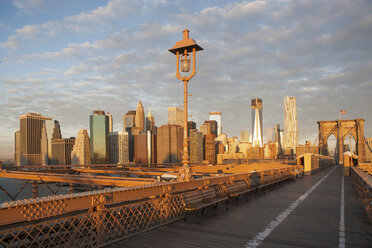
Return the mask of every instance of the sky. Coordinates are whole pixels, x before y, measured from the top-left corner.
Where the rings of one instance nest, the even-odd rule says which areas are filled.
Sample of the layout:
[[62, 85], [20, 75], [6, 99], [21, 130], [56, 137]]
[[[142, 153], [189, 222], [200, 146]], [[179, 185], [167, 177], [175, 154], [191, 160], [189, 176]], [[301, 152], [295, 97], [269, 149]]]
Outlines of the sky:
[[223, 132], [230, 136], [239, 136], [242, 130], [251, 130], [251, 118], [250, 99], [258, 97], [263, 99], [263, 129], [279, 124], [284, 127], [283, 97], [294, 95], [297, 99], [299, 137], [300, 143], [316, 140], [318, 129], [317, 121], [339, 119], [339, 109], [347, 110], [342, 119], [365, 118], [365, 137], [372, 137], [372, 1], [347, 0], [327, 1], [309, 0], [251, 1], [151, 0], [147, 1], [121, 0], [104, 1], [100, 0], [0, 0], [0, 158], [14, 158], [14, 132], [19, 129], [19, 116], [28, 112], [41, 113], [60, 122], [63, 137], [76, 136], [80, 128], [89, 130], [89, 116], [93, 110], [100, 109], [113, 114], [115, 132], [123, 129], [122, 117], [128, 110], [135, 110], [138, 100], [142, 101], [146, 114], [150, 107], [157, 126], [167, 123], [167, 107], [183, 105], [183, 85], [175, 76], [176, 57], [167, 50], [177, 41], [182, 39], [182, 30], [190, 29], [190, 35], [204, 50], [197, 53], [197, 73], [189, 84], [189, 114], [198, 127], [207, 119], [209, 111], [222, 111]]

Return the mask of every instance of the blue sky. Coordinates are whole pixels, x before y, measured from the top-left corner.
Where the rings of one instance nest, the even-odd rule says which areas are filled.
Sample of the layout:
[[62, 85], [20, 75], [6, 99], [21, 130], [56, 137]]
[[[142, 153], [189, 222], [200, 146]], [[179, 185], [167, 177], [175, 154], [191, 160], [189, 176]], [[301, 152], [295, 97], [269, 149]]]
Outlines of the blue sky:
[[94, 109], [102, 109], [113, 114], [115, 130], [122, 130], [122, 115], [136, 107], [138, 100], [142, 100], [146, 113], [150, 107], [158, 126], [167, 123], [167, 107], [182, 105], [182, 86], [175, 76], [175, 56], [167, 51], [174, 43], [182, 38], [182, 29], [189, 28], [190, 34], [205, 50], [197, 54], [197, 73], [190, 83], [190, 114], [199, 127], [208, 118], [208, 111], [223, 111], [223, 133], [239, 136], [240, 130], [251, 130], [250, 98], [259, 97], [263, 98], [263, 118], [264, 130], [279, 123], [283, 126], [283, 96], [297, 96], [300, 143], [308, 139], [314, 141], [317, 134], [317, 121], [338, 119], [338, 109], [348, 110], [345, 119], [365, 118], [365, 136], [372, 137], [372, 3], [368, 1], [216, 1], [134, 1], [114, 0], [110, 1], [34, 0], [1, 0], [0, 7], [0, 158], [12, 158], [14, 150], [14, 133], [19, 127], [19, 115], [29, 112], [38, 112], [59, 120], [64, 137], [76, 136], [79, 129], [89, 129], [89, 116]]

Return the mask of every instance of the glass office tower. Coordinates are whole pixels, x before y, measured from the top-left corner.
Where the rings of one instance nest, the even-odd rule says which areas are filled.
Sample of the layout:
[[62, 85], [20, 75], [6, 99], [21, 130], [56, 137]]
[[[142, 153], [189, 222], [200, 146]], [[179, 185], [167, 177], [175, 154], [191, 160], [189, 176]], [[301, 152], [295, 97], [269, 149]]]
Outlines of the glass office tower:
[[90, 114], [90, 136], [91, 156], [91, 160], [92, 164], [104, 164], [109, 162], [109, 119], [105, 112], [100, 110], [95, 110], [91, 116]]

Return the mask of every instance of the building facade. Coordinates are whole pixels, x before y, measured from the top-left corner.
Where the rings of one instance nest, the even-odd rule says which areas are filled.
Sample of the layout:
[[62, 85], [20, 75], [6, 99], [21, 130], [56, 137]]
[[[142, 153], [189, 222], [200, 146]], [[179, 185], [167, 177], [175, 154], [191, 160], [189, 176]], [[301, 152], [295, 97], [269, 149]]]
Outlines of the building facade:
[[53, 139], [52, 142], [52, 164], [55, 165], [71, 165], [71, 154], [75, 141], [75, 137], [70, 137], [72, 138], [62, 139]]
[[263, 147], [263, 128], [262, 109], [262, 99], [258, 98], [256, 98], [251, 100], [252, 118], [252, 145], [255, 147]]
[[146, 131], [156, 132], [155, 131], [156, 127], [155, 126], [155, 121], [154, 117], [151, 112], [151, 109], [149, 109], [149, 111], [146, 117]]
[[103, 164], [108, 163], [110, 158], [109, 155], [109, 120], [107, 116], [104, 111], [99, 110], [95, 110], [91, 116], [90, 114], [90, 140], [91, 156], [91, 160], [92, 164]]
[[183, 127], [176, 125], [171, 125], [163, 125], [157, 129], [157, 163], [161, 164], [164, 163], [181, 163], [182, 159], [183, 131]]
[[90, 139], [88, 133], [86, 129], [80, 129], [78, 133], [76, 140], [71, 153], [71, 164], [74, 165], [82, 165], [91, 164], [90, 147]]
[[41, 114], [30, 113], [20, 116], [20, 155], [21, 165], [42, 165], [41, 152], [41, 143], [42, 129], [45, 124], [45, 120], [51, 120], [51, 118], [42, 116]]
[[139, 101], [139, 102], [136, 109], [135, 120], [135, 126], [134, 126], [132, 134], [135, 135], [137, 135], [145, 131], [145, 121], [144, 112], [144, 108], [141, 101]]
[[210, 164], [215, 164], [217, 163], [216, 146], [215, 141], [216, 135], [214, 134], [207, 134], [205, 135], [204, 136], [204, 160], [208, 162]]
[[129, 156], [129, 160], [130, 162], [134, 161], [134, 141], [133, 130], [136, 124], [135, 125], [135, 121], [136, 111], [130, 110], [123, 116], [123, 124], [124, 122], [123, 130], [124, 132], [128, 132], [128, 136]]
[[113, 117], [112, 116], [108, 111], [107, 114], [106, 114], [108, 118], [109, 122], [109, 133], [113, 132]]
[[178, 125], [182, 127], [184, 127], [184, 110], [176, 107], [168, 107], [168, 124], [171, 125]]
[[286, 149], [292, 149], [295, 154], [296, 152], [296, 148], [298, 145], [298, 133], [297, 114], [297, 110], [296, 97], [290, 96], [292, 97], [285, 97], [283, 101], [284, 103], [284, 141], [283, 148]]
[[222, 134], [222, 116], [221, 112], [209, 112], [209, 120], [213, 120], [217, 122], [217, 133], [216, 135], [218, 136]]
[[189, 132], [189, 138], [190, 144], [189, 142], [190, 150], [189, 148], [190, 154], [190, 163], [193, 164], [202, 164], [203, 160], [203, 154], [204, 156], [203, 147], [203, 133], [199, 132], [195, 129], [191, 129]]
[[20, 136], [20, 132], [21, 131], [17, 130], [14, 135], [15, 143], [15, 150], [14, 165], [16, 166], [20, 166], [21, 164], [21, 153], [20, 142], [21, 144]]

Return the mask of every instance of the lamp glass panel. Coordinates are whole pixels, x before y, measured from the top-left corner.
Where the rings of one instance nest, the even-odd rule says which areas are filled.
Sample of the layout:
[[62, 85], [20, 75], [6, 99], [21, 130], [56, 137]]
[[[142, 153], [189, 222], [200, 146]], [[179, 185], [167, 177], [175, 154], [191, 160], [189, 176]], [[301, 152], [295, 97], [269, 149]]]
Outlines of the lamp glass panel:
[[182, 58], [184, 59], [181, 59], [181, 71], [184, 72], [189, 72], [190, 70], [190, 59], [186, 58]]

